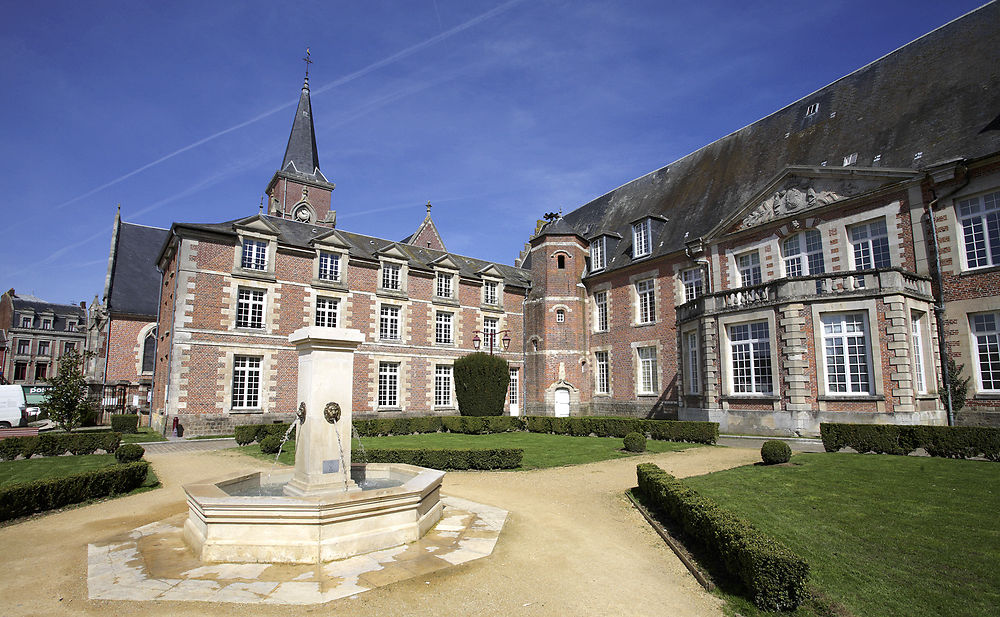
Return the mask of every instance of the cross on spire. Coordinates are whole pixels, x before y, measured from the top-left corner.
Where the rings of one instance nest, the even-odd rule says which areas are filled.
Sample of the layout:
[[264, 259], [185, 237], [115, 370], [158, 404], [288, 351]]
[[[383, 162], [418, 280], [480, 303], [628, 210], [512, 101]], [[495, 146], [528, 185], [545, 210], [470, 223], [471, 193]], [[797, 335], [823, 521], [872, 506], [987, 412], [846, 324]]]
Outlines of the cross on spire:
[[309, 65], [313, 63], [310, 57], [310, 50], [307, 46], [306, 55], [303, 60], [306, 64], [305, 77], [308, 78]]
[[427, 215], [429, 216], [431, 212], [432, 205], [430, 201], [428, 201], [426, 205]]

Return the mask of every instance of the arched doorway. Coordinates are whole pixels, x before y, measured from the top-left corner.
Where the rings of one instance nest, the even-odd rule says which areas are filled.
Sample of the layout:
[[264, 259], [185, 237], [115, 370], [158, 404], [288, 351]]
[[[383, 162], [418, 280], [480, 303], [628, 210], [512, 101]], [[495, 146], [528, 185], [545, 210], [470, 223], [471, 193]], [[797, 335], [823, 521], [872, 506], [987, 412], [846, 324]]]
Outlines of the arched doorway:
[[554, 415], [557, 417], [568, 417], [570, 409], [570, 392], [568, 388], [557, 388], [554, 392]]

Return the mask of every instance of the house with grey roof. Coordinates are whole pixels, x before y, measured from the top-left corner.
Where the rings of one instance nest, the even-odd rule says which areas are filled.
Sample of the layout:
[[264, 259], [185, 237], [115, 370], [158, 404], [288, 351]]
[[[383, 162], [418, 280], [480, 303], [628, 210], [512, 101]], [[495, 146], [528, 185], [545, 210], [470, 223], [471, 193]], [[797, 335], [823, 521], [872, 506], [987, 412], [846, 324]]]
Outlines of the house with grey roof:
[[84, 302], [77, 305], [49, 302], [28, 294], [17, 294], [14, 289], [10, 289], [0, 297], [0, 344], [3, 348], [0, 352], [0, 384], [45, 385], [45, 380], [58, 374], [59, 359], [67, 352], [81, 353], [85, 350], [86, 324], [87, 316]]

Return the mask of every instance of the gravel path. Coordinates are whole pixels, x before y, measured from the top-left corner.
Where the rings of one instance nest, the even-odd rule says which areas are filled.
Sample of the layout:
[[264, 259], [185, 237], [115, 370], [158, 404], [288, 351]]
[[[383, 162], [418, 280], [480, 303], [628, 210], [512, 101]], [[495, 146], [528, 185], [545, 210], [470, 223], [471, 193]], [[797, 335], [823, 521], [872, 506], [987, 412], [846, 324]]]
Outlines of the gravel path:
[[[696, 475], [760, 460], [758, 450], [750, 448], [701, 447], [685, 451], [528, 472], [455, 472], [447, 474], [443, 492], [507, 509], [511, 512], [494, 554], [485, 559], [315, 607], [252, 607], [253, 615], [410, 615], [721, 615], [720, 601], [703, 590], [621, 494], [635, 483], [635, 464], [651, 460], [678, 476]], [[160, 490], [38, 517], [0, 529], [0, 546], [4, 547], [3, 615], [247, 615], [248, 606], [228, 604], [92, 601], [86, 598], [86, 544], [186, 511], [181, 484], [234, 473], [268, 468], [266, 463], [224, 451], [148, 455], [165, 487]]]

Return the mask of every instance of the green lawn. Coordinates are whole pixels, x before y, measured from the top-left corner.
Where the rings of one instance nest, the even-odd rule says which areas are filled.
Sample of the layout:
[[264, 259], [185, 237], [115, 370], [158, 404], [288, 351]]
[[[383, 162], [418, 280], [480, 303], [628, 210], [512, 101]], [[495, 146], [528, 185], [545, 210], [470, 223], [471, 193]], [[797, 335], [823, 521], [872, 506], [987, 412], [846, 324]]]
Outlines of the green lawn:
[[96, 455], [62, 456], [26, 459], [11, 461], [0, 462], [0, 486], [37, 480], [65, 476], [93, 470], [112, 465], [117, 463], [114, 455], [105, 454]]
[[160, 432], [148, 427], [139, 427], [137, 433], [131, 434], [122, 434], [122, 443], [132, 443], [155, 442], [166, 441], [166, 438], [161, 435]]
[[[544, 468], [585, 463], [634, 456], [622, 450], [622, 438], [577, 437], [523, 432], [513, 432], [484, 435], [470, 435], [450, 433], [434, 433], [414, 435], [385, 437], [368, 437], [361, 439], [364, 447], [374, 449], [388, 448], [409, 449], [459, 449], [520, 448], [525, 450], [521, 470]], [[647, 440], [647, 447], [650, 452], [670, 452], [698, 446], [696, 444]], [[288, 441], [279, 458], [280, 463], [294, 464], [294, 441]], [[237, 448], [243, 453], [269, 460], [274, 460], [274, 455], [262, 455], [257, 444]], [[353, 441], [354, 461], [360, 460], [356, 440]]]
[[[948, 617], [997, 615], [1000, 600], [1000, 467], [997, 463], [918, 457], [822, 453], [795, 455], [790, 466], [747, 466], [684, 480], [693, 488], [754, 522], [760, 529], [780, 539], [811, 564], [811, 582], [826, 597], [856, 616]], [[729, 597], [731, 609], [745, 615], [760, 614], [742, 600]], [[845, 614], [816, 607], [801, 607], [797, 615]]]

